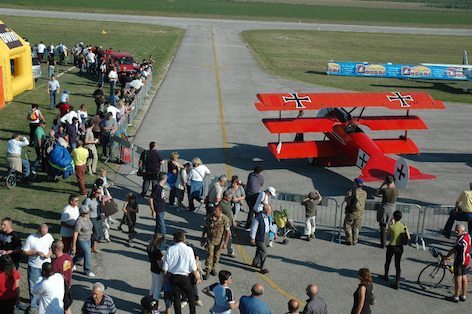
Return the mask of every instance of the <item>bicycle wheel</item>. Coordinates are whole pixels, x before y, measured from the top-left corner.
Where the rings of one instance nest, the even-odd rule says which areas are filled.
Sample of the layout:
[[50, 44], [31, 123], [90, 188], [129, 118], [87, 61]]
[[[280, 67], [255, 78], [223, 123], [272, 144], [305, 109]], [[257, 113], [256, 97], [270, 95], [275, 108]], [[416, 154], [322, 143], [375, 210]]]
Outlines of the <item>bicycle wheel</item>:
[[426, 266], [420, 273], [417, 281], [421, 288], [426, 290], [430, 288], [437, 288], [444, 278], [446, 269], [444, 265], [438, 262], [434, 262]]
[[13, 174], [9, 174], [6, 178], [6, 185], [8, 189], [12, 189], [16, 186], [17, 182], [17, 178], [15, 173], [11, 173]]

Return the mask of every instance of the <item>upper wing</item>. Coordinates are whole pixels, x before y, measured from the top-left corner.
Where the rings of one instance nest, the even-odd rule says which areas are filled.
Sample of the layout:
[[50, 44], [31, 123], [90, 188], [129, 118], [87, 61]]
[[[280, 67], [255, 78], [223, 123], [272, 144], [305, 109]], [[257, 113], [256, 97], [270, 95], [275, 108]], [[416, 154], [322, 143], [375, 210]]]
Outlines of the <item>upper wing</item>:
[[257, 97], [260, 102], [256, 103], [256, 108], [260, 111], [302, 110], [318, 110], [324, 108], [334, 108], [341, 107], [345, 108], [354, 107], [384, 107], [395, 110], [422, 109], [445, 109], [444, 104], [438, 100], [434, 100], [431, 96], [426, 93], [420, 92], [371, 92], [367, 93], [297, 93], [275, 94], [258, 94]]

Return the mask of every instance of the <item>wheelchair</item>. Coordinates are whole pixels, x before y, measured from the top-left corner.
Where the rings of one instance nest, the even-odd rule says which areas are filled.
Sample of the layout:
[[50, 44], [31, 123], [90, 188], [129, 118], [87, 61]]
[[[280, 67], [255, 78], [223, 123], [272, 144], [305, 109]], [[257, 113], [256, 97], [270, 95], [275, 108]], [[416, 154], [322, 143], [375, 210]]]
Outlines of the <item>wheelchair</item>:
[[[8, 189], [12, 189], [16, 187], [19, 182], [27, 182], [33, 180], [34, 180], [34, 176], [35, 176], [31, 170], [30, 160], [26, 159], [22, 159], [22, 166], [23, 170], [28, 169], [27, 171], [22, 172], [9, 168], [7, 175], [5, 178], [5, 182], [6, 186]], [[28, 176], [24, 176], [24, 172], [29, 173]]]

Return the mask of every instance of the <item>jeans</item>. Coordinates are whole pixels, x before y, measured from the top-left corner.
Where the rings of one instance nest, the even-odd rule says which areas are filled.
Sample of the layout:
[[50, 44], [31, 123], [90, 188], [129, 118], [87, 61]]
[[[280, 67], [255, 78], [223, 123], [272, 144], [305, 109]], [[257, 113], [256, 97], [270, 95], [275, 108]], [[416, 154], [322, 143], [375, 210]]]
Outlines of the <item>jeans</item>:
[[472, 235], [472, 213], [470, 213], [459, 211], [451, 211], [450, 215], [448, 219], [444, 228], [444, 233], [448, 235], [450, 235], [451, 231], [453, 225], [456, 220], [461, 221], [466, 221], [468, 224], [468, 233]]
[[28, 178], [30, 174], [31, 170], [30, 163], [28, 160], [24, 159], [22, 159], [22, 170], [23, 176], [24, 178]]
[[50, 89], [49, 97], [50, 95], [50, 101], [49, 108], [55, 108], [56, 106], [56, 95], [57, 91], [56, 90], [52, 91]]
[[[80, 249], [84, 259], [84, 273], [87, 274], [91, 271], [91, 243], [90, 239], [88, 240], [82, 240], [78, 239], [77, 242], [77, 249]], [[77, 253], [73, 260], [74, 265], [75, 264], [80, 260], [81, 256], [80, 255], [79, 257]]]
[[114, 80], [110, 80], [109, 84], [110, 88], [110, 97], [114, 96], [114, 93], [116, 81]]
[[51, 78], [52, 75], [55, 75], [55, 67], [52, 67], [48, 66], [48, 79]]
[[203, 187], [204, 189], [203, 181], [198, 181], [192, 180], [191, 183], [191, 189], [189, 201], [189, 210], [194, 211], [195, 209], [194, 201], [195, 199], [199, 201], [201, 201], [203, 194]]
[[35, 268], [28, 265], [27, 273], [28, 279], [28, 284], [30, 299], [31, 303], [30, 308], [34, 308], [37, 309], [38, 307], [38, 297], [34, 296], [33, 297], [32, 291], [35, 284], [40, 280], [41, 274], [41, 269], [39, 268]]
[[165, 242], [166, 232], [165, 220], [164, 215], [165, 217], [165, 211], [157, 212], [155, 229], [154, 233], [160, 233], [163, 235], [164, 239], [164, 240], [161, 246], [164, 246], [166, 241]]
[[104, 82], [104, 74], [101, 70], [99, 73], [98, 82], [98, 86], [101, 87], [103, 86]]

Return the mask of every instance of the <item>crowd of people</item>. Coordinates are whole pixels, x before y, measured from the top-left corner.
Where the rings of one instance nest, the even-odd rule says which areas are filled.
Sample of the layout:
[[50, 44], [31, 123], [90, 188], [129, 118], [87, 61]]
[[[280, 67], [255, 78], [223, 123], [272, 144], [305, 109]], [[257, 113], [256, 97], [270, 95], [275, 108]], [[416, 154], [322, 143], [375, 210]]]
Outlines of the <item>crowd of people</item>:
[[[10, 169], [27, 175], [29, 165], [22, 157], [22, 147], [30, 145], [36, 149], [36, 159], [31, 166], [31, 174], [44, 170], [52, 181], [60, 174], [65, 178], [75, 173], [78, 185], [78, 193], [68, 197], [68, 203], [61, 213], [61, 239], [54, 240], [46, 224], [40, 224], [36, 232], [22, 241], [15, 232], [11, 217], [4, 217], [0, 237], [0, 313], [13, 313], [15, 307], [21, 307], [19, 300], [20, 275], [18, 270], [22, 254], [27, 258], [27, 278], [30, 303], [28, 313], [72, 313], [73, 291], [72, 273], [82, 266], [84, 275], [93, 278], [97, 276], [92, 268], [92, 255], [98, 252], [97, 243], [110, 241], [110, 224], [117, 223], [110, 217], [118, 211], [118, 206], [110, 192], [111, 183], [104, 168], [97, 169], [99, 156], [97, 145], [102, 144], [101, 155], [106, 158], [110, 155], [110, 140], [118, 129], [118, 123], [131, 108], [133, 98], [146, 81], [153, 60], [143, 62], [136, 76], [118, 75], [117, 64], [106, 62], [106, 52], [102, 47], [77, 43], [71, 50], [75, 65], [83, 72], [97, 79], [98, 88], [93, 94], [96, 106], [95, 112], [91, 115], [83, 103], [75, 112], [69, 90], [62, 91], [54, 70], [55, 62], [65, 63], [69, 52], [65, 45], [46, 47], [42, 42], [32, 48], [39, 60], [48, 59], [48, 93], [50, 97], [49, 109], [58, 108], [57, 116], [48, 128], [40, 107], [34, 103], [27, 115], [30, 128], [30, 138], [15, 133], [8, 142], [7, 157]], [[140, 155], [138, 175], [144, 178], [140, 196], [146, 199], [155, 222], [154, 235], [147, 247], [151, 277], [149, 295], [142, 297], [143, 313], [158, 311], [181, 313], [187, 304], [191, 313], [196, 313], [196, 306], [203, 306], [198, 287], [204, 280], [210, 281], [215, 277], [216, 282], [204, 287], [201, 292], [214, 298], [210, 313], [230, 313], [237, 308], [242, 313], [271, 313], [270, 305], [263, 300], [264, 288], [261, 283], [254, 284], [248, 296], [237, 298], [231, 288], [233, 281], [232, 273], [219, 265], [220, 257], [226, 251], [227, 257], [236, 258], [233, 242], [241, 232], [249, 232], [250, 244], [257, 248], [251, 266], [262, 274], [270, 273], [266, 265], [267, 254], [278, 232], [271, 204], [277, 193], [275, 188], [265, 183], [262, 167], [256, 166], [244, 182], [237, 176], [219, 175], [205, 190], [205, 183], [213, 173], [198, 157], [182, 163], [177, 152], [172, 152], [167, 160], [162, 157], [155, 142], [149, 142], [149, 148]], [[380, 232], [380, 247], [386, 249], [383, 279], [388, 281], [390, 264], [393, 257], [396, 271], [392, 288], [400, 289], [402, 248], [410, 239], [408, 228], [402, 221], [402, 212], [395, 208], [399, 192], [391, 175], [374, 194], [382, 198], [377, 215]], [[204, 211], [205, 220], [201, 232], [200, 244], [206, 251], [204, 267], [195, 247], [188, 242], [183, 231], [174, 231], [172, 245], [168, 244], [165, 212], [171, 208], [193, 212]], [[367, 197], [362, 180], [357, 178], [347, 193], [344, 224], [346, 245], [357, 245]], [[468, 287], [465, 269], [470, 259], [471, 240], [463, 224], [457, 224], [455, 230], [458, 239], [456, 245], [446, 256], [454, 255], [455, 293], [450, 299], [454, 302], [465, 301]], [[371, 313], [371, 308], [375, 303], [371, 273], [366, 267], [358, 270], [359, 285], [353, 294], [352, 313]], [[105, 294], [105, 286], [97, 281], [92, 287], [92, 292], [82, 306], [82, 313], [116, 313], [117, 309], [111, 296]], [[287, 302], [288, 313], [328, 313], [328, 307], [315, 285], [311, 284], [305, 289], [308, 299], [304, 308], [300, 310], [300, 301], [292, 299]], [[315, 238], [317, 209], [323, 199], [319, 191], [315, 190], [306, 195], [302, 202], [306, 218], [303, 237], [307, 242]], [[129, 192], [122, 208], [123, 216], [117, 228], [128, 226], [128, 240], [131, 247], [137, 232], [135, 227], [139, 208], [137, 195]], [[465, 191], [460, 197], [444, 231], [444, 236], [449, 237], [454, 220], [469, 219], [469, 233], [472, 208], [472, 191]], [[90, 176], [96, 176], [91, 187], [87, 187], [85, 179], [87, 171]], [[103, 92], [103, 84], [107, 78], [110, 88], [109, 93]], [[239, 221], [240, 212], [247, 210], [246, 221]], [[81, 204], [79, 196], [86, 196]]]

